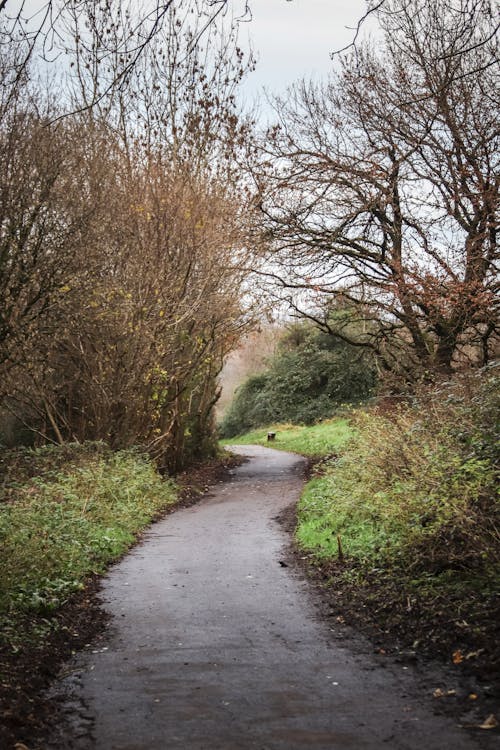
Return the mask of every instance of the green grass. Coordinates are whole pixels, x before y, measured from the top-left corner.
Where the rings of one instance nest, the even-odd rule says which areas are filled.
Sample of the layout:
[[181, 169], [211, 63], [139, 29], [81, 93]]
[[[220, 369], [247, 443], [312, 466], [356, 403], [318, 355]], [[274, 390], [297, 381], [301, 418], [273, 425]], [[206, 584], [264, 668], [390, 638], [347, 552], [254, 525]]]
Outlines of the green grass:
[[[355, 432], [346, 418], [334, 418], [310, 427], [287, 424], [273, 425], [255, 430], [228, 440], [223, 441], [225, 445], [235, 445], [256, 444], [297, 453], [316, 458], [321, 458], [342, 451]], [[276, 432], [276, 439], [271, 442], [266, 441], [268, 432]]]
[[322, 474], [307, 484], [299, 503], [297, 537], [300, 545], [320, 558], [337, 557], [339, 536], [345, 559], [368, 571], [375, 569], [398, 570], [414, 578], [427, 573], [437, 576], [447, 573], [476, 581], [482, 575], [486, 583], [500, 575], [499, 495], [496, 489], [498, 476], [492, 451], [493, 438], [489, 423], [480, 426], [472, 412], [459, 403], [461, 412], [452, 401], [429, 405], [429, 414], [417, 408], [401, 410], [388, 417], [372, 413], [357, 413], [356, 432], [340, 457], [322, 464]]
[[[63, 605], [71, 593], [83, 587], [86, 579], [93, 574], [103, 572], [109, 563], [121, 556], [156, 515], [176, 500], [176, 487], [171, 481], [162, 479], [148, 458], [133, 449], [114, 453], [102, 447], [72, 446], [71, 459], [59, 466], [57, 448], [49, 447], [32, 451], [24, 451], [15, 471], [5, 471], [0, 496], [0, 621], [12, 632], [13, 624], [31, 612], [48, 616]], [[30, 477], [26, 469], [32, 462], [39, 474]]]

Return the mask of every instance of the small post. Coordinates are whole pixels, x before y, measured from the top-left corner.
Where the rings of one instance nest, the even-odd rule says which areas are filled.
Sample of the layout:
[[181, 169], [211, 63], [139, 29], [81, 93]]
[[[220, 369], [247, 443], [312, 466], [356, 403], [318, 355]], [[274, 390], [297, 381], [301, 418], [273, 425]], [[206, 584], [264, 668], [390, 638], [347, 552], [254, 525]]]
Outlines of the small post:
[[337, 536], [338, 552], [338, 556], [340, 561], [344, 561], [344, 556], [342, 546], [341, 537], [339, 533]]

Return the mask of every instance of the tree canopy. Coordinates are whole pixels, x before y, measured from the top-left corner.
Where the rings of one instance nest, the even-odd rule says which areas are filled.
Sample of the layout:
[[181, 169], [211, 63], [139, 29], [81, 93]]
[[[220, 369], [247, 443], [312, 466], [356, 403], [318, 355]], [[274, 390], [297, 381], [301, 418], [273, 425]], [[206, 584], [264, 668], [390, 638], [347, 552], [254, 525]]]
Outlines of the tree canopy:
[[359, 44], [340, 58], [341, 68], [327, 84], [297, 83], [285, 98], [275, 100], [277, 121], [261, 144], [261, 163], [254, 171], [257, 192], [255, 200], [264, 224], [261, 240], [270, 266], [268, 277], [278, 284], [294, 307], [311, 316], [327, 330], [328, 322], [319, 314], [325, 297], [343, 298], [368, 322], [364, 345], [375, 350], [384, 366], [411, 379], [433, 371], [448, 374], [465, 362], [484, 365], [498, 346], [498, 253], [497, 236], [499, 169], [497, 37], [492, 3], [487, 0], [415, 0], [385, 0], [376, 11], [385, 37], [382, 45]]

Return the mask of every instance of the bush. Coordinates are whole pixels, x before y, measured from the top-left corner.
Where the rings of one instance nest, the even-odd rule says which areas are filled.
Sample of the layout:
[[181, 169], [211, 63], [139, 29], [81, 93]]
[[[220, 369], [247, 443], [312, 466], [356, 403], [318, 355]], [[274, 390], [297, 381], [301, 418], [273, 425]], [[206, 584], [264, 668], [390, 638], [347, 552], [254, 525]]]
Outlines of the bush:
[[279, 422], [291, 422], [295, 424], [311, 424], [320, 419], [331, 417], [340, 403], [364, 401], [372, 394], [376, 380], [374, 362], [371, 355], [345, 343], [336, 337], [323, 334], [308, 324], [302, 323], [291, 328], [282, 339], [276, 355], [270, 360], [268, 368], [264, 373], [250, 378], [237, 390], [236, 395], [220, 427], [221, 437], [229, 438], [259, 426]]
[[500, 505], [498, 496], [499, 378], [496, 368], [490, 368], [416, 397], [412, 405], [400, 408], [389, 414], [359, 412], [356, 422], [357, 433], [343, 456], [331, 464], [326, 474], [311, 483], [301, 501], [298, 537], [301, 544], [321, 556], [330, 557], [337, 554], [337, 534], [341, 537], [345, 555], [366, 569], [396, 566], [413, 575], [422, 573], [443, 574], [458, 571], [490, 576], [500, 574]]

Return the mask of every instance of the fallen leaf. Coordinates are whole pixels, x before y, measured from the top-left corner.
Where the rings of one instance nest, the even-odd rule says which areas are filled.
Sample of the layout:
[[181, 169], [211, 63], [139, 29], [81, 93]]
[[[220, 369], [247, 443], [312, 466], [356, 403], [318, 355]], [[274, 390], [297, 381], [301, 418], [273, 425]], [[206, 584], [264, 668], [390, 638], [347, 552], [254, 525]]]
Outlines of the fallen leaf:
[[434, 698], [451, 697], [456, 695], [456, 691], [455, 689], [443, 690], [440, 688], [436, 688], [433, 693]]
[[481, 729], [493, 729], [497, 727], [498, 726], [498, 722], [494, 714], [490, 714], [483, 723], [484, 724], [479, 725], [480, 730]]
[[460, 649], [459, 649], [455, 651], [454, 650], [452, 657], [453, 663], [455, 664], [459, 664], [462, 662], [464, 658], [462, 653]]
[[483, 653], [485, 649], [483, 648], [466, 654], [465, 659], [468, 660], [476, 657]]

